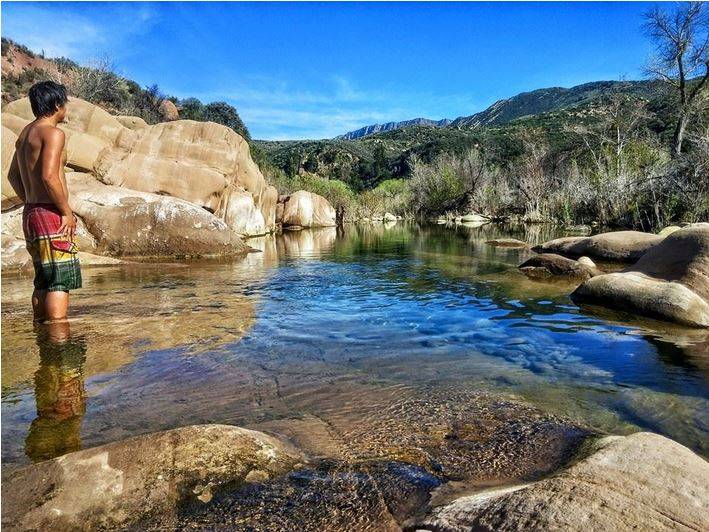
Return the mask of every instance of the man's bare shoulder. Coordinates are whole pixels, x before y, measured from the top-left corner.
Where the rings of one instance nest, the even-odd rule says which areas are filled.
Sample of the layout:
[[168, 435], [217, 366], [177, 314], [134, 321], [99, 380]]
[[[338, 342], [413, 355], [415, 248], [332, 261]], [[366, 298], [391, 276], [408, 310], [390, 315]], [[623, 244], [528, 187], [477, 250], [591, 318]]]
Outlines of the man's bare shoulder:
[[65, 139], [65, 133], [59, 128], [55, 126], [49, 125], [43, 125], [39, 131], [41, 137], [43, 142], [50, 144], [61, 143], [63, 144]]

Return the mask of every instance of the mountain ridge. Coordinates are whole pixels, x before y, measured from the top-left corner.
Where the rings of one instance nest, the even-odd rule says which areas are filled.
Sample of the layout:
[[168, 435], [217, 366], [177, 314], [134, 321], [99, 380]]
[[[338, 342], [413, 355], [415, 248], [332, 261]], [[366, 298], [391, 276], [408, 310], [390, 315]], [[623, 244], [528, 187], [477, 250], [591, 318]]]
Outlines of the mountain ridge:
[[548, 87], [520, 93], [509, 98], [498, 100], [482, 111], [453, 119], [434, 120], [423, 118], [369, 125], [335, 137], [336, 140], [352, 140], [369, 136], [378, 133], [419, 125], [439, 127], [469, 128], [492, 125], [501, 125], [523, 117], [568, 109], [612, 94], [625, 93], [636, 96], [649, 97], [658, 90], [658, 82], [647, 80], [624, 81], [595, 81], [569, 87]]

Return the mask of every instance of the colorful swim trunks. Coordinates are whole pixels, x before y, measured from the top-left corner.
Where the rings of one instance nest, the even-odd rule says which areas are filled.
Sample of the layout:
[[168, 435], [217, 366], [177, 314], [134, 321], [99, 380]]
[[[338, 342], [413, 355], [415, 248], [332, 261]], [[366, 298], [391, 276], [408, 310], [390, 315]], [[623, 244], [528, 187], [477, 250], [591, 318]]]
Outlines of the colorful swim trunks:
[[61, 226], [61, 212], [52, 204], [36, 203], [24, 205], [23, 214], [23, 229], [26, 240], [27, 249], [32, 257], [35, 273], [34, 286], [37, 290], [60, 291], [68, 291], [82, 287], [82, 281], [79, 260], [77, 255], [78, 249], [72, 239], [58, 233]]

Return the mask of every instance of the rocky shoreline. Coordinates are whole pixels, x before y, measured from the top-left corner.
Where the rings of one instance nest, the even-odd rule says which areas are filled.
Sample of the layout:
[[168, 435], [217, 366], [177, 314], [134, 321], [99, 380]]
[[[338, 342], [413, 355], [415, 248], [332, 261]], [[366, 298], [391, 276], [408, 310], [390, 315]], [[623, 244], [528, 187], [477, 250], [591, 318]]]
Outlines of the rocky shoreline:
[[[8, 530], [44, 529], [61, 530], [131, 529], [314, 530], [426, 530], [434, 531], [586, 528], [610, 530], [703, 530], [709, 526], [709, 464], [688, 449], [664, 437], [649, 433], [604, 437], [578, 429], [547, 473], [530, 473], [480, 482], [482, 471], [472, 477], [410, 461], [376, 458], [352, 460], [312, 457], [281, 437], [224, 425], [202, 425], [150, 434], [77, 452], [26, 467], [3, 476], [5, 487], [2, 522]], [[462, 441], [474, 435], [445, 435], [449, 448]], [[527, 435], [538, 440], [545, 428], [539, 427]], [[470, 449], [468, 460], [478, 460], [480, 450]], [[492, 462], [481, 467], [491, 473]], [[502, 457], [512, 449], [501, 448]]]

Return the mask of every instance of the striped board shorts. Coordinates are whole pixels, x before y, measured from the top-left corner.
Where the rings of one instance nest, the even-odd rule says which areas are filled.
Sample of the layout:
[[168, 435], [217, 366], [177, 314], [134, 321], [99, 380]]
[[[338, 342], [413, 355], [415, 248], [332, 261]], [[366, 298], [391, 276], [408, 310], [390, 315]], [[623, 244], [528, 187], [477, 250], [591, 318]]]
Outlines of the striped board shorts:
[[77, 246], [72, 240], [58, 232], [61, 225], [61, 213], [53, 204], [43, 203], [25, 204], [23, 212], [23, 229], [26, 241], [27, 249], [32, 258], [35, 273], [34, 286], [36, 290], [59, 291], [68, 291], [82, 287], [82, 281]]

